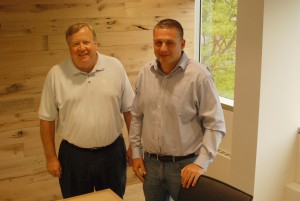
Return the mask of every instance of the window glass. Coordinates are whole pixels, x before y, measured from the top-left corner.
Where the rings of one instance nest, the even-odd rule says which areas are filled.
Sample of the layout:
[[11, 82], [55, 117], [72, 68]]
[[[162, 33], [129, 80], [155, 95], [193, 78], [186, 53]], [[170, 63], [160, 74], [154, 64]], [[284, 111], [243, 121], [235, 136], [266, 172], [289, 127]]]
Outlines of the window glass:
[[217, 86], [220, 96], [234, 100], [234, 89], [235, 69], [236, 47], [236, 38], [237, 6], [237, 0], [202, 0], [201, 3], [200, 25], [201, 23], [200, 32], [200, 62], [209, 67], [214, 77], [216, 86]]

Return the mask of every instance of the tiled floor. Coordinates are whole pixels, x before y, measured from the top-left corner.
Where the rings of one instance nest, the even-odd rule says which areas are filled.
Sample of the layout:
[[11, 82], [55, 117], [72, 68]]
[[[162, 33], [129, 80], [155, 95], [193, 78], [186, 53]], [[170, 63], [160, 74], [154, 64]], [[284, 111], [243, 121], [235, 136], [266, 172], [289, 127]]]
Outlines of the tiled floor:
[[124, 201], [145, 201], [145, 200], [142, 188], [142, 183], [138, 183], [134, 184], [128, 185], [126, 187], [126, 191], [124, 197]]
[[[145, 201], [145, 200], [142, 187], [142, 183], [135, 175], [133, 171], [131, 166], [128, 166], [127, 169], [127, 182], [126, 189], [124, 197], [124, 201]], [[124, 127], [123, 132], [125, 134], [123, 134], [127, 148], [128, 146], [128, 136], [127, 131]]]
[[127, 171], [127, 184], [124, 197], [124, 201], [145, 201], [145, 200], [142, 187], [142, 183], [136, 176], [133, 172], [131, 166], [128, 166]]

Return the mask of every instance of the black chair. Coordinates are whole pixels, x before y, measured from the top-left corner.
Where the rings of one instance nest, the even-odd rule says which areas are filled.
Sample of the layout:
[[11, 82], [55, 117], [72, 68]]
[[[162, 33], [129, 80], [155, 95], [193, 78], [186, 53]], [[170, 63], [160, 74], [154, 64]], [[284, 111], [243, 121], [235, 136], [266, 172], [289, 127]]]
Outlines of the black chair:
[[232, 186], [218, 180], [205, 175], [202, 175], [199, 179], [196, 185], [196, 186], [188, 188], [181, 188], [179, 195], [178, 201], [252, 201], [253, 197], [253, 196], [246, 193]]

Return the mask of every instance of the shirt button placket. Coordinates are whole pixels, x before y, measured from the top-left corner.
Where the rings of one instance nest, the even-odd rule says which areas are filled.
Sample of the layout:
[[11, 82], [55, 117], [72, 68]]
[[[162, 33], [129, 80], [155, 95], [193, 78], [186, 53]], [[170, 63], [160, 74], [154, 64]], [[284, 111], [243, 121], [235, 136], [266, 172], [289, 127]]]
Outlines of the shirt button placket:
[[87, 81], [88, 85], [90, 85], [92, 80], [92, 75], [89, 74], [87, 77]]

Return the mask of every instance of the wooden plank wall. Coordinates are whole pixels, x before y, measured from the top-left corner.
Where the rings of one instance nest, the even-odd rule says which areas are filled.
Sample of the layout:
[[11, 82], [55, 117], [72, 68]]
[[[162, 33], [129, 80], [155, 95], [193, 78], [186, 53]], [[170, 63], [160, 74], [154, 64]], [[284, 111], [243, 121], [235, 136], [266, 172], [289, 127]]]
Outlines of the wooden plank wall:
[[0, 135], [0, 201], [42, 201], [55, 200], [61, 197], [57, 179], [49, 176], [46, 170], [44, 156], [39, 134], [39, 127], [38, 110], [42, 86], [46, 74], [51, 67], [69, 56], [64, 37], [65, 31], [70, 24], [78, 22], [88, 22], [96, 29], [100, 44], [100, 52], [117, 57], [124, 64], [132, 85], [134, 85], [138, 71], [147, 61], [154, 58], [152, 47], [152, 28], [158, 20], [165, 18], [174, 18], [180, 21], [184, 26], [187, 43], [186, 52], [193, 58], [194, 7], [194, 0], [63, 0], [0, 0]]

